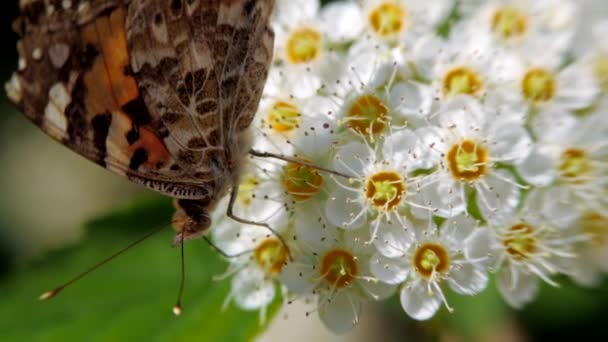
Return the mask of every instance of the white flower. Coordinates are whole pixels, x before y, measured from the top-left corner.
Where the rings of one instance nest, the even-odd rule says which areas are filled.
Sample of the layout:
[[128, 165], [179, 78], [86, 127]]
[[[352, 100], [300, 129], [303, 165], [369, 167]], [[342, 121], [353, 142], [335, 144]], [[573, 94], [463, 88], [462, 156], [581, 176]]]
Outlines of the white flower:
[[337, 122], [336, 115], [330, 115], [335, 104], [326, 97], [315, 95], [304, 97], [295, 95], [294, 86], [283, 74], [282, 69], [271, 69], [256, 116], [256, 121], [253, 127], [261, 137], [256, 140], [254, 147], [259, 150], [273, 152], [285, 155], [291, 155], [296, 151], [301, 154], [317, 159], [329, 156], [330, 149], [325, 148], [333, 142]]
[[434, 31], [436, 26], [451, 10], [453, 1], [449, 0], [435, 0], [430, 2], [421, 0], [363, 0], [363, 5], [365, 18], [366, 32], [377, 40], [392, 43], [399, 43], [403, 44], [407, 47], [419, 36]]
[[604, 96], [608, 93], [608, 44], [604, 38], [608, 35], [608, 20], [604, 20], [594, 26], [589, 44], [592, 50], [585, 55], [582, 59], [582, 63], [586, 64], [597, 83]]
[[320, 319], [328, 328], [336, 333], [342, 333], [348, 331], [358, 322], [363, 302], [373, 299], [380, 300], [389, 297], [394, 291], [394, 287], [380, 282], [369, 273], [369, 259], [374, 249], [364, 242], [369, 237], [342, 231], [326, 223], [321, 217], [312, 214], [303, 216], [301, 220], [296, 221], [296, 231], [305, 233], [298, 236], [298, 242], [301, 247], [295, 256], [293, 261], [288, 263], [283, 270], [281, 278], [289, 290], [300, 296], [317, 296], [317, 309]]
[[409, 67], [416, 67], [416, 76], [421, 77], [430, 83], [433, 90], [433, 94], [436, 99], [444, 99], [460, 94], [470, 95], [481, 99], [490, 91], [502, 87], [504, 82], [510, 78], [509, 73], [520, 63], [520, 59], [506, 50], [491, 46], [483, 48], [475, 45], [474, 41], [457, 36], [444, 40], [435, 35], [430, 35], [418, 39], [412, 50], [407, 56], [410, 60]]
[[474, 295], [482, 291], [487, 286], [488, 278], [486, 267], [489, 258], [484, 229], [477, 228], [477, 223], [469, 217], [461, 215], [445, 221], [439, 230], [432, 221], [424, 222], [419, 222], [417, 241], [407, 249], [402, 251], [402, 255], [395, 258], [388, 258], [378, 253], [372, 258], [371, 267], [372, 273], [381, 280], [389, 284], [398, 284], [403, 283], [400, 295], [402, 307], [408, 315], [417, 320], [424, 320], [432, 318], [443, 302], [451, 312], [442, 288], [442, 284], [447, 283], [454, 292], [465, 295]]
[[527, 51], [527, 54], [523, 55], [521, 63], [513, 63], [510, 70], [505, 70], [505, 75], [510, 75], [510, 79], [505, 79], [503, 87], [491, 96], [501, 97], [501, 101], [519, 105], [532, 110], [540, 111], [567, 110], [571, 111], [586, 108], [592, 104], [599, 92], [597, 82], [587, 64], [579, 61], [562, 68], [563, 61], [557, 61], [549, 57], [539, 55], [534, 51]]
[[608, 273], [608, 217], [592, 212], [583, 215], [576, 225], [576, 228], [589, 236], [589, 239], [576, 246], [577, 258], [569, 260], [567, 267], [569, 274], [575, 282], [584, 286], [596, 286], [600, 284], [605, 273]]
[[537, 139], [531, 154], [517, 165], [517, 170], [521, 177], [529, 183], [539, 187], [554, 186], [560, 195], [551, 197], [550, 201], [567, 204], [579, 208], [583, 211], [591, 210], [596, 211], [604, 215], [608, 215], [608, 200], [606, 194], [608, 183], [608, 164], [607, 160], [608, 152], [608, 116], [601, 112], [582, 119], [576, 117], [569, 113], [561, 111], [539, 113], [532, 123], [532, 130]]
[[[563, 266], [567, 264], [567, 259], [575, 258], [574, 248], [578, 242], [585, 241], [586, 236], [575, 232], [568, 232], [565, 225], [568, 221], [550, 215], [557, 212], [546, 209], [546, 204], [538, 193], [533, 192], [528, 195], [526, 206], [518, 213], [510, 217], [504, 217], [503, 222], [490, 224], [490, 228], [495, 231], [495, 241], [492, 245], [496, 252], [496, 268], [499, 269], [498, 284], [499, 291], [505, 300], [513, 307], [520, 308], [535, 298], [538, 289], [540, 279], [554, 286], [558, 286], [550, 277], [557, 273], [569, 273]], [[567, 207], [560, 210], [568, 210]]]
[[379, 144], [374, 148], [360, 142], [352, 142], [339, 148], [334, 159], [334, 169], [352, 176], [347, 183], [339, 179], [335, 179], [337, 186], [326, 203], [325, 210], [327, 217], [334, 225], [346, 229], [357, 229], [368, 224], [371, 228], [371, 241], [378, 243], [383, 243], [383, 239], [377, 240], [378, 234], [383, 234], [383, 230], [393, 225], [401, 229], [407, 230], [410, 225], [400, 211], [411, 206], [422, 209], [433, 210], [410, 199], [423, 187], [423, 178], [413, 176], [412, 172], [421, 167], [412, 155], [403, 154], [399, 156], [393, 153], [393, 149], [397, 146], [404, 149], [417, 147], [417, 137], [410, 131], [404, 130], [393, 134], [386, 140], [385, 144]]
[[331, 113], [337, 113], [339, 118], [338, 133], [345, 133], [344, 140], [353, 138], [347, 133], [353, 133], [360, 137], [364, 137], [371, 142], [391, 128], [406, 126], [410, 121], [419, 122], [430, 112], [432, 104], [432, 94], [428, 88], [414, 81], [401, 79], [398, 74], [399, 66], [393, 56], [379, 57], [372, 59], [361, 58], [355, 54], [347, 60], [350, 69], [339, 79], [323, 88], [323, 92], [335, 105]]
[[[289, 250], [278, 237], [262, 227], [244, 225], [227, 219], [218, 219], [215, 223], [212, 232], [212, 238], [215, 246], [228, 256], [229, 266], [225, 273], [217, 278], [219, 280], [231, 277], [231, 290], [223, 306], [227, 306], [230, 301], [234, 301], [236, 305], [245, 310], [260, 310], [260, 321], [265, 322], [267, 307], [274, 301], [277, 291], [285, 292], [283, 287], [278, 280], [278, 276], [289, 257]], [[276, 225], [276, 221], [272, 217], [260, 222], [274, 224], [278, 233], [285, 234], [286, 227], [280, 227]], [[225, 200], [219, 207], [224, 210], [227, 204]]]
[[273, 27], [275, 31], [275, 59], [282, 65], [276, 67], [281, 69], [285, 77], [292, 86], [293, 91], [295, 96], [310, 96], [321, 86], [323, 80], [340, 73], [341, 68], [334, 68], [341, 65], [335, 58], [339, 58], [333, 50], [332, 43], [351, 40], [361, 32], [362, 26], [359, 7], [351, 2], [342, 2], [320, 9], [319, 0], [279, 0], [277, 4], [276, 13]]
[[576, 2], [569, 0], [492, 0], [484, 1], [482, 7], [471, 7], [465, 6], [464, 10], [472, 13], [469, 20], [465, 19], [455, 30], [455, 35], [460, 36], [460, 40], [467, 40], [483, 49], [495, 46], [505, 47], [514, 51], [531, 51], [535, 54], [550, 57], [559, 63], [570, 46], [577, 27], [577, 16], [578, 12]]
[[[508, 113], [493, 113], [481, 108], [480, 104], [471, 97], [461, 95], [447, 100], [437, 114], [437, 125], [429, 127], [421, 132], [422, 148], [427, 149], [426, 159], [438, 167], [427, 176], [426, 182], [430, 184], [413, 197], [420, 196], [417, 200], [433, 208], [436, 215], [444, 217], [451, 217], [466, 211], [470, 191], [474, 190], [476, 203], [483, 217], [487, 220], [513, 210], [519, 204], [520, 188], [512, 174], [506, 170], [497, 168], [497, 163], [511, 164], [524, 158], [528, 155], [531, 145], [531, 139], [519, 120], [520, 115]], [[421, 217], [426, 217], [427, 213], [414, 210], [414, 214]]]

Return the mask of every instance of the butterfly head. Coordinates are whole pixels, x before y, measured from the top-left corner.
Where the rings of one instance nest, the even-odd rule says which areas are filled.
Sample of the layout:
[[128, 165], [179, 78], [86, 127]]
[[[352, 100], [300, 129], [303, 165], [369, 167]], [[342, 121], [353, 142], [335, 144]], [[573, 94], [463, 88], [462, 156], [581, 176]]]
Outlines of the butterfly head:
[[173, 244], [178, 246], [181, 242], [201, 238], [206, 233], [212, 222], [210, 215], [208, 213], [208, 207], [204, 201], [196, 200], [175, 199], [174, 204], [176, 210], [172, 221], [174, 229], [176, 233]]

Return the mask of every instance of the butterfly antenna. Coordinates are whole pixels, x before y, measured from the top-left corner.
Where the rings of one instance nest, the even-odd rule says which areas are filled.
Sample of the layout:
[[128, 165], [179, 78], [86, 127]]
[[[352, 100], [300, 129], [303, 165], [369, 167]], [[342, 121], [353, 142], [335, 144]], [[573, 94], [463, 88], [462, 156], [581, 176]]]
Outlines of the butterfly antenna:
[[164, 225], [150, 232], [144, 236], [130, 243], [130, 244], [89, 268], [76, 276], [62, 285], [50, 291], [44, 293], [38, 298], [41, 300], [47, 300], [54, 297], [67, 288], [89, 274], [101, 267], [132, 248], [156, 234], [165, 229], [168, 225]]
[[178, 316], [182, 313], [181, 301], [183, 293], [185, 281], [185, 267], [184, 244], [184, 234], [181, 234], [181, 256], [180, 254], [181, 262], [181, 276], [179, 289], [176, 303], [173, 308], [173, 313], [177, 316]]

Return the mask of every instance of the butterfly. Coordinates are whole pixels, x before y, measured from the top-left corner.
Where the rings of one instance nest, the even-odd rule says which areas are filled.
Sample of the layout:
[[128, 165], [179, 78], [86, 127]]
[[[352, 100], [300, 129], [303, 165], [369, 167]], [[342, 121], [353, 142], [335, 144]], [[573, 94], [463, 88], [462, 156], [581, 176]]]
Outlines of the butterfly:
[[176, 209], [173, 219], [177, 242], [201, 237], [211, 225], [210, 212], [229, 191], [236, 192], [241, 168], [252, 144], [249, 128], [257, 109], [273, 55], [274, 34], [270, 25], [275, 0], [20, 0], [21, 15], [13, 27], [21, 37], [18, 43], [19, 60], [18, 69], [6, 85], [7, 96], [33, 123], [54, 139], [88, 159], [134, 182], [173, 198]]

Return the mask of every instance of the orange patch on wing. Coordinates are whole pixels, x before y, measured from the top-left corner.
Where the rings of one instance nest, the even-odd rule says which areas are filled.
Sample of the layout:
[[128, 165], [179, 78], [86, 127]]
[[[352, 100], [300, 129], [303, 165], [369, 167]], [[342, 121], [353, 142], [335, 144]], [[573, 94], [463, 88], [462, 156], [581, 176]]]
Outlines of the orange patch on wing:
[[151, 170], [156, 170], [164, 166], [172, 157], [161, 139], [150, 130], [144, 127], [139, 127], [139, 138], [131, 145], [127, 142], [126, 135], [133, 128], [131, 119], [128, 115], [121, 111], [114, 111], [112, 114], [112, 120], [106, 141], [106, 150], [107, 156], [110, 160], [123, 165], [129, 165], [135, 151], [141, 148], [147, 151], [147, 161], [142, 165]]
[[140, 128], [139, 133], [139, 139], [134, 144], [130, 146], [129, 150], [132, 155], [137, 149], [142, 148], [146, 150], [148, 157], [147, 161], [144, 163], [145, 167], [152, 170], [161, 168], [163, 166], [171, 159], [171, 155], [162, 141], [162, 140], [149, 130], [145, 128]]
[[86, 96], [86, 107], [90, 119], [99, 113], [112, 112], [120, 109], [123, 105], [136, 98], [139, 94], [135, 79], [131, 76], [125, 75], [125, 69], [129, 64], [125, 26], [126, 9], [121, 7], [114, 11], [108, 16], [100, 17], [83, 28], [82, 37], [84, 46], [91, 44], [99, 53], [93, 62], [92, 68], [84, 76], [84, 84], [89, 91]]

